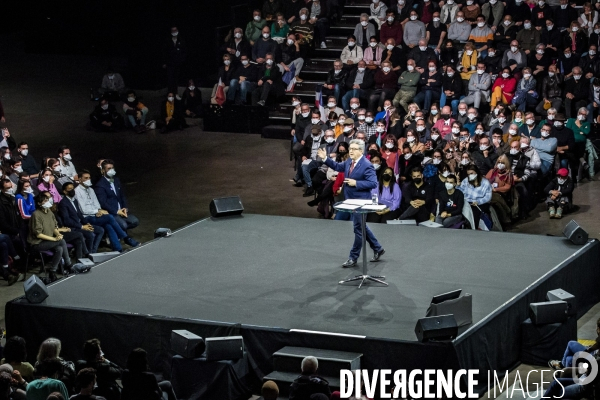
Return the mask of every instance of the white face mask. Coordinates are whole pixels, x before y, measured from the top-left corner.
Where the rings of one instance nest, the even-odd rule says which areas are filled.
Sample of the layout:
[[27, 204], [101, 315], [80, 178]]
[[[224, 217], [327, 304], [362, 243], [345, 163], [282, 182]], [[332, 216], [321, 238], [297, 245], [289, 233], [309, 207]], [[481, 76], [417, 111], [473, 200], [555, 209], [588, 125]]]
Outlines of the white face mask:
[[414, 66], [412, 65], [407, 65], [407, 70], [410, 72], [414, 70]]
[[25, 157], [26, 156], [28, 155], [28, 149], [23, 150], [21, 151], [21, 155]]
[[292, 105], [295, 107], [301, 104], [299, 101], [296, 101], [292, 102]]
[[108, 104], [105, 104], [100, 107], [104, 110], [107, 110], [109, 106]]
[[71, 155], [69, 154], [67, 154], [63, 156], [63, 159], [67, 161], [71, 161], [72, 159]]
[[332, 126], [332, 127], [337, 125], [337, 121], [335, 120], [331, 121], [330, 122], [330, 126]]
[[330, 102], [327, 104], [328, 108], [334, 108], [336, 107], [336, 103], [332, 102]]
[[386, 49], [389, 50], [393, 50], [394, 46], [390, 44], [386, 46]]
[[243, 36], [242, 35], [241, 33], [235, 33], [235, 38], [239, 39]]
[[583, 121], [587, 118], [586, 116], [582, 115], [578, 115], [577, 118], [578, 120]]
[[[243, 65], [245, 66], [249, 64], [249, 61], [247, 60], [243, 60], [241, 61], [242, 65]], [[195, 89], [190, 89], [190, 91], [192, 91]]]
[[476, 115], [471, 113], [469, 115], [468, 113], [468, 117], [470, 120], [474, 120], [476, 117]]
[[367, 26], [368, 22], [366, 21], [361, 21], [361, 25], [364, 27], [365, 26]]
[[266, 62], [267, 65], [271, 65], [273, 64], [273, 60], [271, 59], [267, 59]]
[[553, 25], [549, 25], [551, 26], [547, 26], [547, 30], [550, 31], [553, 29]]
[[373, 164], [373, 167], [376, 171], [380, 169], [381, 165], [382, 164]]
[[542, 55], [544, 54], [544, 50], [539, 49], [535, 52], [537, 52], [537, 54]]
[[436, 71], [436, 67], [429, 67], [429, 71], [431, 72], [435, 72]]
[[[440, 22], [440, 18], [438, 17], [434, 17], [433, 20], [433, 22]], [[449, 1], [448, 4], [450, 4]]]
[[531, 29], [531, 23], [525, 23], [524, 26], [525, 29]]
[[491, 0], [488, 2], [492, 5], [496, 4], [497, 0]]
[[341, 69], [339, 70], [334, 70], [334, 72], [336, 75], [340, 73], [341, 73]]
[[565, 58], [567, 58], [567, 59], [571, 57], [571, 53], [564, 53]]
[[408, 153], [404, 155], [404, 157], [407, 161], [408, 160], [412, 157], [412, 153]]
[[542, 133], [541, 131], [541, 136], [545, 138], [546, 138], [550, 136], [550, 133], [545, 131], [543, 131]]
[[566, 179], [561, 178], [557, 178], [557, 182], [561, 185], [565, 183], [566, 181]]
[[46, 202], [42, 204], [42, 207], [48, 209], [51, 207], [52, 207], [52, 202], [49, 200], [46, 201]]
[[417, 16], [415, 15], [411, 15], [410, 18], [410, 20], [415, 21], [413, 20], [417, 20]]
[[87, 187], [91, 187], [92, 185], [92, 184], [91, 180], [86, 180], [82, 182], [83, 185]]
[[314, 118], [312, 119], [311, 120], [312, 124], [316, 125], [317, 124], [320, 122], [320, 119], [316, 118], [316, 119]]
[[173, 102], [174, 101], [174, 97], [169, 97], [167, 98], [169, 102]]
[[502, 124], [506, 122], [506, 118], [504, 117], [500, 117], [499, 119], [498, 117], [498, 121], [501, 125]]
[[365, 120], [365, 122], [370, 124], [371, 123], [373, 122], [373, 118], [371, 117], [366, 117]]
[[407, 138], [406, 138], [408, 143], [411, 143], [415, 141], [415, 137], [413, 136], [407, 136]]
[[479, 70], [478, 68], [477, 72], [479, 75], [483, 75], [485, 71], [486, 70]]
[[171, 33], [173, 37], [177, 37], [178, 36], [178, 32], [173, 32]]
[[307, 19], [307, 15], [303, 14], [301, 16], [300, 14], [300, 19], [303, 20], [303, 21]]
[[385, 147], [389, 149], [392, 149], [394, 146], [394, 144], [389, 142], [385, 144]]
[[547, 119], [551, 121], [554, 120], [555, 116], [552, 114], [548, 114], [547, 117]]
[[446, 182], [445, 185], [446, 189], [449, 191], [453, 189], [454, 189], [454, 185], [451, 183]]
[[507, 20], [505, 20], [504, 23], [505, 26], [509, 26], [511, 23], [511, 21]]
[[458, 128], [452, 128], [451, 130], [453, 134], [458, 134], [460, 131], [460, 129]]
[[477, 178], [477, 174], [469, 174], [468, 177], [469, 181], [473, 181]]
[[469, 57], [470, 56], [473, 54], [473, 50], [467, 50], [466, 53]]
[[467, 3], [468, 7], [469, 6], [473, 5], [473, 0], [468, 0]]
[[529, 74], [525, 73], [527, 74], [523, 74], [523, 76], [525, 79], [529, 79], [531, 76], [531, 74]]
[[588, 52], [590, 56], [594, 56], [596, 53], [596, 51], [594, 50], [589, 50], [589, 52]]
[[289, 46], [290, 44], [290, 46], [294, 44], [294, 40], [288, 39], [287, 42]]
[[257, 21], [257, 22], [261, 20], [261, 16], [257, 15], [255, 17], [254, 15], [254, 20]]
[[545, 1], [539, 1], [538, 4], [541, 8], [542, 7], [545, 5]]
[[334, 142], [336, 140], [332, 137], [326, 137], [325, 140], [328, 144], [330, 144]]
[[428, 46], [419, 46], [419, 49], [422, 51], [426, 51], [427, 47]]
[[445, 74], [449, 77], [453, 77], [454, 76], [454, 72], [447, 72], [447, 74]]
[[552, 77], [556, 74], [553, 72], [548, 72], [548, 76], [551, 77]]
[[[358, 71], [361, 73], [363, 73], [365, 70], [365, 68], [363, 67], [358, 67]], [[356, 105], [354, 104], [352, 105], [350, 106], [352, 107]]]
[[262, 35], [264, 39], [268, 39], [270, 36], [270, 34], [268, 33], [263, 33]]
[[500, 170], [504, 170], [505, 168], [505, 164], [503, 163], [499, 163], [498, 162], [497, 167]]
[[441, 163], [441, 159], [435, 158], [433, 160], [433, 164], [436, 165], [440, 164]]
[[517, 52], [518, 48], [519, 47], [513, 46], [511, 46], [511, 50], [513, 53]]
[[301, 113], [302, 117], [306, 118], [307, 117], [310, 115], [310, 112], [305, 112], [307, 113]]
[[515, 135], [517, 134], [517, 131], [513, 129], [509, 129], [509, 134], [514, 136]]
[[439, 135], [435, 134], [433, 135], [431, 135], [431, 139], [434, 141], [437, 141], [439, 137]]
[[468, 165], [469, 163], [469, 159], [461, 159], [460, 164], [464, 166], [464, 165]]
[[489, 57], [491, 57], [495, 56], [495, 52], [493, 51], [489, 51], [488, 54]]
[[384, 132], [384, 128], [382, 127], [377, 127], [376, 130], [376, 132], [380, 132], [378, 133]]
[[50, 179], [50, 176], [44, 176], [43, 179], [44, 182], [49, 183]]
[[485, 145], [480, 145], [480, 150], [483, 151], [487, 150], [489, 146]]
[[112, 74], [107, 77], [111, 80], [115, 79], [114, 78], [114, 74]]
[[527, 125], [533, 125], [535, 121], [533, 120], [535, 119], [527, 119], [526, 122]]
[[425, 127], [423, 126], [417, 126], [416, 129], [418, 132], [421, 132], [425, 130]]
[[33, 193], [33, 189], [31, 187], [27, 187], [29, 188], [24, 189], [24, 192], [29, 194]]
[[394, 17], [388, 17], [387, 20], [390, 24], [391, 23], [394, 21]]
[[476, 129], [478, 130], [475, 130], [475, 134], [480, 135], [481, 135], [485, 132], [484, 131], [480, 129]]
[[355, 46], [355, 42], [348, 42], [348, 46], [350, 47], [354, 47]]
[[352, 129], [352, 127], [345, 127], [343, 131], [346, 133], [350, 132]]
[[116, 175], [116, 171], [113, 169], [111, 169], [106, 172], [106, 174], [107, 176], [112, 177]]
[[573, 77], [575, 80], [579, 80], [581, 77], [581, 75], [573, 75]]
[[436, 115], [438, 114], [438, 110], [436, 109], [432, 109], [434, 110], [430, 110], [430, 111], [432, 115]]
[[600, 34], [600, 29], [594, 29], [594, 33], [599, 34]]
[[460, 23], [464, 21], [464, 18], [462, 17], [458, 17], [456, 20]]
[[566, 9], [567, 7], [567, 5], [566, 4], [562, 5], [561, 3], [561, 9]]
[[578, 30], [578, 28], [579, 27], [575, 26], [571, 28], [572, 33], [573, 32], [577, 32]]
[[15, 170], [18, 174], [19, 173], [23, 172], [23, 168], [20, 166], [18, 167], [16, 167]]
[[230, 66], [231, 61], [229, 60], [224, 60], [224, 65], [228, 66], [229, 64]]
[[481, 28], [485, 26], [485, 22], [479, 22], [478, 21], [477, 26]]
[[135, 101], [135, 97], [129, 97], [127, 98], [128, 102], [133, 102]]
[[388, 67], [383, 67], [383, 69], [382, 69], [384, 73], [389, 73], [391, 69]]
[[373, 48], [377, 46], [377, 42], [370, 42], [370, 43], [369, 45]]
[[344, 125], [345, 121], [345, 119], [339, 119], [338, 122], [339, 125]]

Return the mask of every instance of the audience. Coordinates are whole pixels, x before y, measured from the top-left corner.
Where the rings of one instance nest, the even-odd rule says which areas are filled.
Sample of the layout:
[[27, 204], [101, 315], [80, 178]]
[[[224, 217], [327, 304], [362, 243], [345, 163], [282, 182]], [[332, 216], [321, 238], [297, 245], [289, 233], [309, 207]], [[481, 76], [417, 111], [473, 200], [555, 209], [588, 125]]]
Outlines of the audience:
[[317, 375], [318, 365], [318, 359], [312, 356], [308, 356], [303, 359], [301, 365], [301, 375], [293, 381], [290, 387], [289, 398], [291, 400], [300, 400], [309, 399], [311, 395], [318, 393], [323, 394], [327, 396], [331, 396], [331, 391], [328, 381]]
[[163, 392], [167, 395], [168, 400], [176, 400], [175, 394], [169, 381], [163, 381], [159, 383], [154, 375], [149, 370], [146, 351], [140, 348], [136, 348], [129, 354], [126, 367], [122, 374], [122, 387], [121, 400], [163, 400]]

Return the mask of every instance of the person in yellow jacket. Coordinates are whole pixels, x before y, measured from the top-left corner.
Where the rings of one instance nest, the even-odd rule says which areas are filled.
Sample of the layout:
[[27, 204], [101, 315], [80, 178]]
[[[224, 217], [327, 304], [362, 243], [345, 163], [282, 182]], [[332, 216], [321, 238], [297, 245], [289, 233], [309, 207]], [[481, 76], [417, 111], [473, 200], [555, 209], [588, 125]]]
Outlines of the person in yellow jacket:
[[461, 78], [468, 81], [472, 75], [476, 72], [478, 53], [474, 46], [472, 42], [467, 42], [464, 47], [463, 53], [459, 67]]

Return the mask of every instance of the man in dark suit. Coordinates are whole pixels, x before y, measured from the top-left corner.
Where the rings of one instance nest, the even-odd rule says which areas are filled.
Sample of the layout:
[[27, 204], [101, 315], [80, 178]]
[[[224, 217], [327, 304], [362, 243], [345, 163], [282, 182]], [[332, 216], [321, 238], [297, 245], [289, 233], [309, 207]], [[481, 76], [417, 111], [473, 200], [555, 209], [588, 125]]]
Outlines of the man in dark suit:
[[278, 97], [285, 96], [285, 87], [282, 79], [282, 75], [279, 69], [275, 64], [273, 53], [267, 53], [265, 63], [259, 69], [258, 77], [260, 77], [257, 83], [257, 88], [252, 91], [252, 105], [258, 105], [265, 106], [267, 99], [271, 93]]
[[370, 70], [366, 68], [366, 62], [362, 60], [357, 63], [357, 68], [352, 70], [345, 82], [347, 92], [342, 98], [342, 103], [343, 109], [347, 112], [351, 110], [350, 105], [351, 98], [367, 99], [371, 89], [374, 87], [374, 73]]
[[130, 213], [127, 207], [127, 202], [122, 190], [120, 180], [114, 177], [116, 173], [114, 169], [114, 162], [109, 159], [105, 159], [102, 163], [102, 176], [94, 186], [94, 190], [102, 209], [108, 211], [115, 219], [124, 231], [135, 228], [139, 225], [139, 219]]
[[[365, 147], [365, 143], [361, 140], [354, 139], [349, 142], [349, 157], [344, 163], [338, 163], [328, 157], [327, 150], [320, 148], [317, 153], [320, 158], [324, 160], [327, 166], [339, 172], [345, 172], [344, 185], [344, 194], [346, 199], [371, 199], [371, 191], [378, 186], [377, 176], [372, 164], [363, 155]], [[348, 260], [343, 265], [343, 267], [353, 267], [357, 265], [357, 260], [360, 254], [362, 243], [362, 234], [361, 215], [353, 213], [353, 218], [355, 238]], [[372, 262], [378, 261], [385, 251], [384, 250], [368, 227], [365, 226], [366, 238], [367, 241], [374, 252]]]
[[66, 182], [63, 186], [62, 189], [64, 196], [57, 206], [62, 220], [63, 226], [70, 228], [73, 231], [81, 232], [85, 239], [86, 245], [90, 253], [96, 253], [100, 243], [104, 234], [104, 230], [102, 227], [92, 225], [85, 220], [77, 200], [75, 197], [75, 190], [74, 183], [70, 182]]

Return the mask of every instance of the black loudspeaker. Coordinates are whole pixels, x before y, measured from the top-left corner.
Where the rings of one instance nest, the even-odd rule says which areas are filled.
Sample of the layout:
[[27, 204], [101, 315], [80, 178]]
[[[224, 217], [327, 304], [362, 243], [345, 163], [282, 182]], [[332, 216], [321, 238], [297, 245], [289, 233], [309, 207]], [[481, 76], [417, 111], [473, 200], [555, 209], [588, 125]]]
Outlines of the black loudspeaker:
[[561, 289], [556, 289], [547, 292], [546, 299], [550, 301], [563, 301], [567, 302], [567, 313], [569, 316], [576, 315], [577, 313], [576, 300], [575, 296]]
[[206, 360], [209, 361], [230, 360], [234, 360], [243, 358], [244, 348], [243, 340], [242, 336], [231, 336], [229, 337], [222, 337], [206, 338]]
[[432, 339], [437, 340], [450, 340], [455, 338], [458, 333], [458, 327], [454, 315], [443, 315], [439, 316], [422, 318], [418, 320], [415, 329], [415, 334], [420, 342], [425, 342]]
[[24, 290], [26, 299], [31, 303], [37, 304], [43, 302], [49, 295], [47, 287], [39, 277], [35, 275], [33, 275], [24, 282]]
[[563, 235], [573, 243], [577, 245], [582, 245], [586, 243], [588, 239], [588, 233], [580, 227], [576, 221], [572, 220], [564, 227], [563, 231]]
[[244, 209], [241, 200], [239, 196], [228, 197], [216, 198], [211, 201], [210, 206], [210, 212], [213, 217], [221, 217], [235, 215], [240, 215]]
[[568, 305], [566, 301], [547, 301], [549, 302], [531, 303], [529, 312], [532, 322], [537, 325], [543, 324], [564, 323], [568, 317]]
[[180, 355], [187, 358], [196, 358], [201, 356], [205, 350], [205, 343], [203, 338], [186, 330], [172, 330], [171, 335], [171, 350]]

